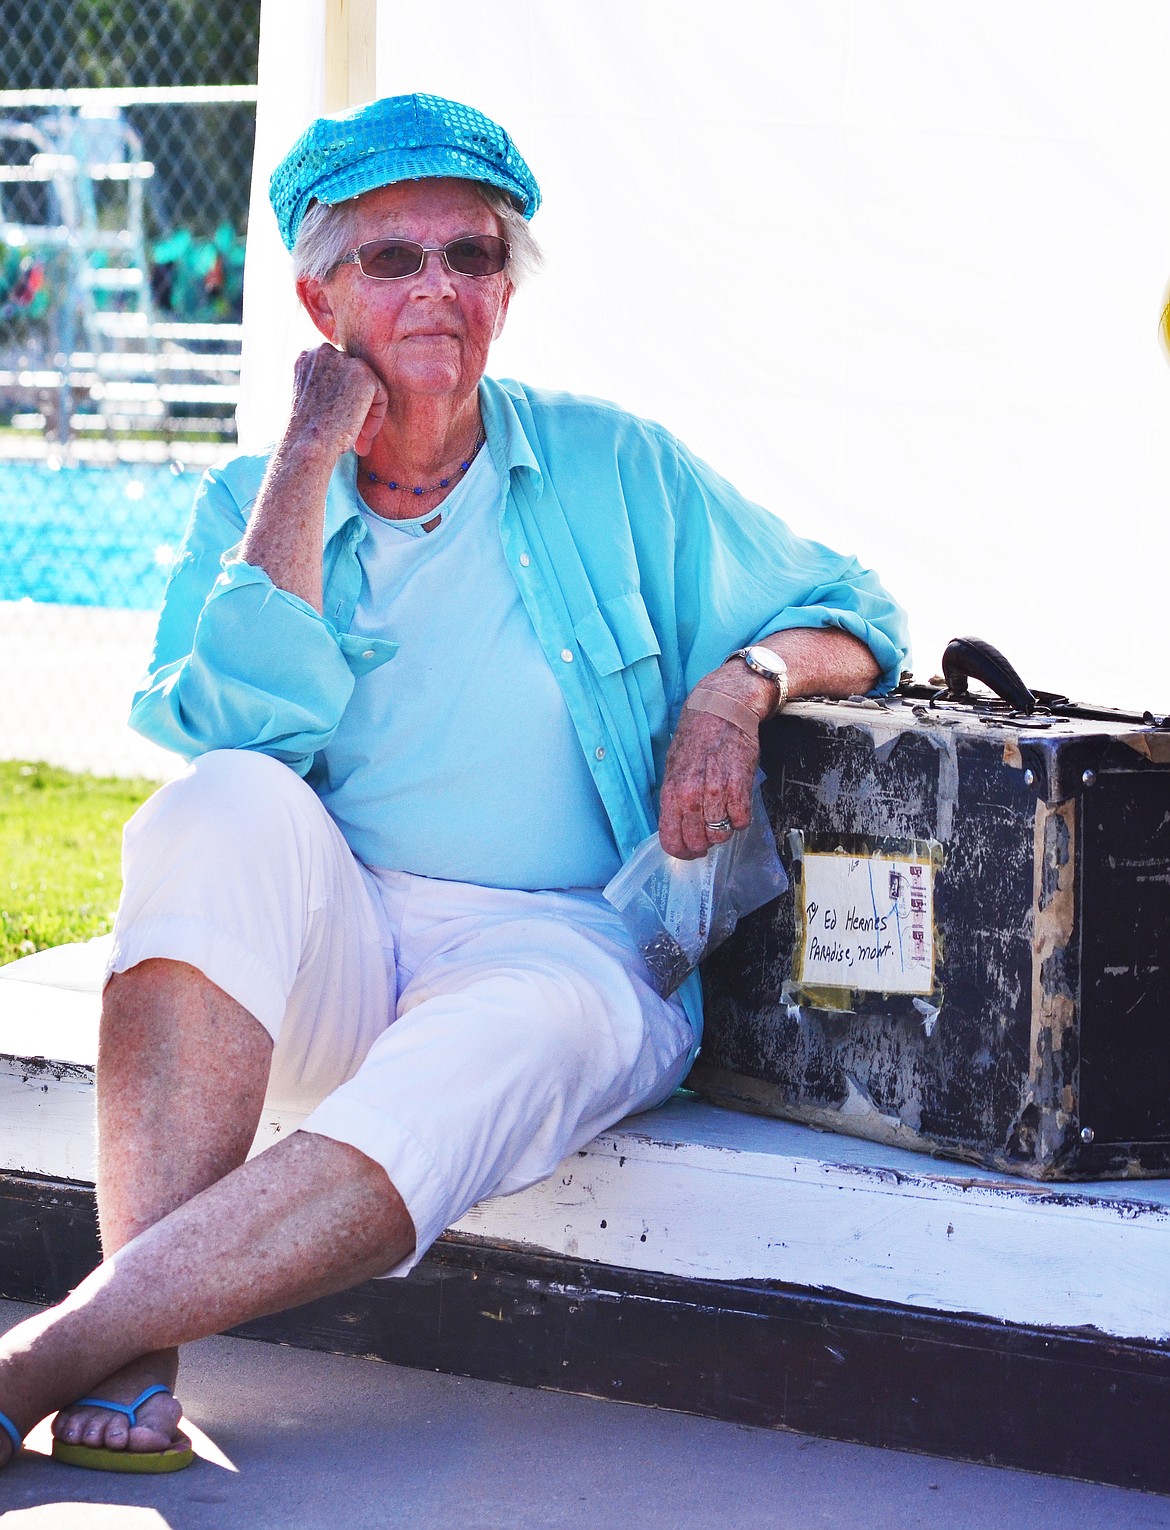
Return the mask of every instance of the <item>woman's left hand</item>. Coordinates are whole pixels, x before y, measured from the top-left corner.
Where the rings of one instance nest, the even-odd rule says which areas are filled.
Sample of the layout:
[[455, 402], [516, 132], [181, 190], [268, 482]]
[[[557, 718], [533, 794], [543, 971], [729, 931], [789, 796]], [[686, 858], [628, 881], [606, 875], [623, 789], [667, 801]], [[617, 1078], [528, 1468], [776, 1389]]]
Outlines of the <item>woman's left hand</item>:
[[[664, 850], [679, 858], [696, 859], [750, 823], [752, 790], [759, 756], [757, 729], [750, 720], [770, 717], [780, 700], [774, 680], [756, 673], [736, 655], [698, 682], [697, 691], [714, 692], [737, 704], [731, 715], [742, 716], [750, 731], [746, 733], [716, 713], [684, 707], [668, 753], [660, 800], [659, 833]], [[788, 674], [787, 695], [793, 699], [812, 695], [841, 697], [869, 691], [881, 674], [869, 647], [848, 632], [829, 628], [800, 628], [780, 631], [758, 641], [784, 659]], [[709, 707], [713, 697], [695, 698]], [[731, 827], [711, 828], [728, 820]]]
[[[668, 752], [660, 800], [659, 835], [664, 850], [680, 859], [702, 858], [712, 846], [724, 843], [734, 831], [747, 827], [751, 818], [751, 796], [759, 755], [758, 737], [712, 713], [684, 707]], [[706, 691], [716, 691], [741, 705], [747, 715], [766, 716], [774, 702], [774, 682], [754, 674], [737, 660], [708, 675], [699, 685]]]
[[[668, 753], [659, 811], [659, 835], [663, 848], [676, 858], [693, 859], [704, 856], [712, 846], [726, 842], [733, 831], [747, 826], [751, 816], [751, 792], [759, 756], [758, 742], [735, 726], [709, 713], [683, 710]], [[711, 827], [730, 821], [730, 828]]]

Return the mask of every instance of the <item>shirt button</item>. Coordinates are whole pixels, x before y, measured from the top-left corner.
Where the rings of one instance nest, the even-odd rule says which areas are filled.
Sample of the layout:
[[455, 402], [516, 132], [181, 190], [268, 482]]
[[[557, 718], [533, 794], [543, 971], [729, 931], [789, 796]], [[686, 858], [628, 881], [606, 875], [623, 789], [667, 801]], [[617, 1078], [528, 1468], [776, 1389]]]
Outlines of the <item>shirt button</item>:
[[564, 648], [561, 652], [561, 657], [564, 662], [571, 663], [574, 656], [570, 648]]
[[595, 758], [600, 761], [604, 759], [606, 755], [606, 751], [604, 747], [599, 746], [595, 751]]
[[519, 559], [520, 565], [526, 568], [530, 565], [531, 560], [528, 553], [525, 552], [520, 555]]
[[363, 660], [370, 660], [374, 658], [375, 654], [374, 650], [367, 649], [363, 652], [361, 656]]

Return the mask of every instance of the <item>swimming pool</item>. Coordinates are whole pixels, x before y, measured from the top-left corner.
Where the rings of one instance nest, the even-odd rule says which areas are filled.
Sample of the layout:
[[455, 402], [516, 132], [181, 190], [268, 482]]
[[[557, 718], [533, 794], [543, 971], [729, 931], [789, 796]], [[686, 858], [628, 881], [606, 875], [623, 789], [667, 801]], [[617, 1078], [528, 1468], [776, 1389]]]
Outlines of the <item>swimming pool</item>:
[[51, 467], [43, 463], [0, 462], [0, 601], [28, 599], [39, 602], [140, 610], [156, 609], [160, 605], [168, 572], [186, 528], [200, 474], [163, 464], [129, 463]]

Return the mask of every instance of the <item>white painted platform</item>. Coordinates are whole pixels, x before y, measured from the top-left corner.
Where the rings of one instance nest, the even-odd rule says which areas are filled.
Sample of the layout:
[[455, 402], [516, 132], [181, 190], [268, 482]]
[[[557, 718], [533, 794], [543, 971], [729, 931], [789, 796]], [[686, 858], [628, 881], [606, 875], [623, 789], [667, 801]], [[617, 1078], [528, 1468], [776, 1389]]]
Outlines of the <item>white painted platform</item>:
[[[565, 1162], [552, 1178], [520, 1195], [484, 1202], [457, 1225], [460, 1232], [581, 1259], [700, 1279], [778, 1281], [940, 1311], [971, 1313], [1007, 1322], [1053, 1328], [1089, 1327], [1117, 1337], [1170, 1341], [1170, 1180], [1048, 1187], [796, 1125], [726, 1111], [681, 1094], [659, 1110], [626, 1120]], [[0, 1169], [93, 1182], [93, 1081], [99, 982], [106, 940], [39, 954], [0, 970]], [[295, 1110], [266, 1111], [256, 1150], [298, 1124]]]

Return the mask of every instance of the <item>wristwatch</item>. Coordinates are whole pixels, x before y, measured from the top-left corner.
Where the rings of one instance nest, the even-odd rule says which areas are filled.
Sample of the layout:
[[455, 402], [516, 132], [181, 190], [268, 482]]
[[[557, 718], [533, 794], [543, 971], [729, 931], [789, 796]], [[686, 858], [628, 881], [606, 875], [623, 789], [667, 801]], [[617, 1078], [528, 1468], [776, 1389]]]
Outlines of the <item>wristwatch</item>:
[[776, 684], [778, 695], [776, 710], [782, 709], [788, 700], [788, 670], [785, 660], [768, 648], [761, 645], [752, 645], [736, 651], [730, 657], [742, 659], [750, 669], [772, 680]]

